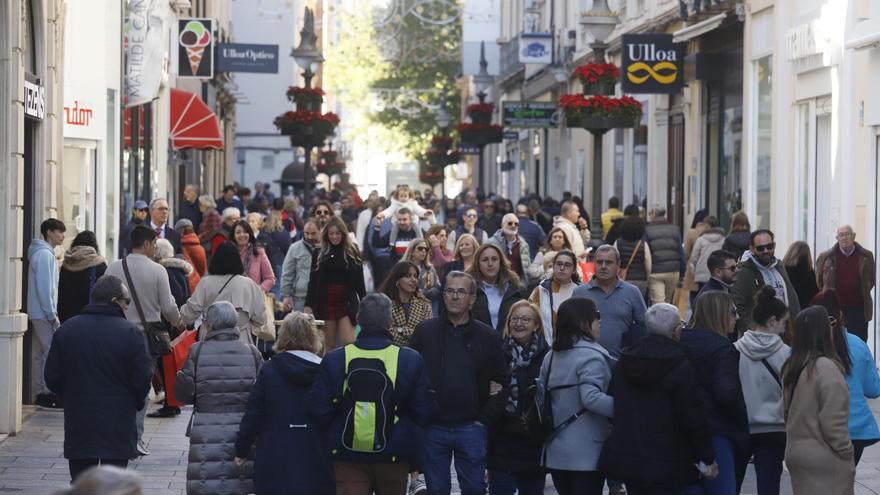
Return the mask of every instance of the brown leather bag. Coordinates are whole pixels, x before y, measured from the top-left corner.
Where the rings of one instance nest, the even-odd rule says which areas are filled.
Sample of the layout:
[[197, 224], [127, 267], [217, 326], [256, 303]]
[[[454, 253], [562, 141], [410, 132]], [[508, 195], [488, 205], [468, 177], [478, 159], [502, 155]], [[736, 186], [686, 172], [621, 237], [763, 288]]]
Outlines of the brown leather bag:
[[628, 272], [629, 268], [635, 257], [639, 249], [643, 242], [642, 240], [639, 240], [631, 255], [627, 264], [625, 268], [619, 268], [618, 275], [619, 279], [623, 280], [627, 280]]

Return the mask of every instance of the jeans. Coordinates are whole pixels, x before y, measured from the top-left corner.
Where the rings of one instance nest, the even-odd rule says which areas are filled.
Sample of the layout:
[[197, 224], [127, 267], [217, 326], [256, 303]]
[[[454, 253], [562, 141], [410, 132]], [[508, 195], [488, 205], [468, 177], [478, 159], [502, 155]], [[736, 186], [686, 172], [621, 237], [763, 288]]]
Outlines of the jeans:
[[534, 495], [542, 495], [544, 492], [546, 473], [540, 472], [533, 472], [523, 473], [497, 469], [489, 471], [489, 491], [490, 495]]
[[554, 485], [559, 495], [600, 495], [603, 493], [605, 478], [604, 474], [598, 471], [574, 471], [550, 470]]
[[[136, 423], [137, 437], [138, 441], [141, 441], [143, 436], [145, 419], [150, 401], [149, 400], [149, 389], [145, 398], [143, 407], [136, 413]], [[154, 357], [150, 357], [152, 365], [151, 367], [150, 374], [152, 376], [156, 369], [157, 363], [157, 359]]]
[[681, 493], [684, 495], [737, 495], [744, 476], [747, 460], [738, 455], [729, 439], [721, 436], [713, 436], [712, 438], [719, 474], [714, 480], [703, 480], [699, 483], [688, 487]]
[[45, 394], [50, 392], [45, 383], [44, 374], [44, 369], [45, 365], [56, 328], [53, 321], [45, 320], [31, 320], [33, 330], [32, 347], [32, 371], [34, 390], [37, 394]]
[[428, 492], [432, 495], [447, 495], [451, 493], [451, 479], [450, 466], [454, 458], [456, 475], [462, 495], [483, 495], [486, 491], [484, 475], [486, 468], [487, 431], [484, 425], [475, 422], [460, 426], [449, 426], [431, 425], [426, 430], [424, 446], [424, 471]]
[[69, 469], [72, 483], [76, 481], [80, 474], [92, 467], [100, 465], [110, 465], [122, 468], [126, 468], [128, 464], [128, 459], [106, 459], [91, 458], [87, 459], [69, 459]]
[[754, 458], [754, 466], [756, 474], [757, 490], [758, 495], [778, 495], [780, 491], [780, 479], [783, 469], [783, 463], [786, 445], [786, 432], [772, 432], [751, 435], [751, 451]]

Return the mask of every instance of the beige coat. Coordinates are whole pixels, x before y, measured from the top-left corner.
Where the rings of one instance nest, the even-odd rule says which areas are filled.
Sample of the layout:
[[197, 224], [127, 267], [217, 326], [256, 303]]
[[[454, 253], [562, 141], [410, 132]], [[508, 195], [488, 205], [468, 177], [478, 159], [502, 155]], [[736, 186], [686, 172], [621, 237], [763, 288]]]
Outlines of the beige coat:
[[695, 280], [692, 265], [693, 265], [691, 257], [694, 246], [698, 238], [707, 230], [708, 226], [704, 223], [701, 222], [694, 228], [688, 230], [685, 234], [683, 241], [683, 247], [687, 266], [683, 286], [688, 291], [694, 291], [698, 290], [698, 286]]
[[854, 483], [855, 471], [852, 445], [848, 432], [849, 398], [848, 388], [842, 372], [832, 360], [822, 357], [800, 374], [793, 397], [785, 396], [785, 410], [787, 439], [785, 461], [791, 476], [793, 493], [800, 495], [850, 495], [854, 493]]
[[[201, 280], [195, 291], [188, 301], [180, 309], [181, 317], [185, 323], [190, 324], [199, 320], [210, 305], [217, 301], [227, 301], [234, 305], [238, 313], [238, 321], [236, 327], [239, 331], [241, 340], [245, 342], [253, 342], [251, 335], [251, 329], [265, 324], [267, 319], [264, 296], [260, 287], [248, 277], [241, 275], [236, 275], [223, 290], [219, 292], [230, 276], [226, 275], [206, 275]], [[199, 337], [203, 338], [204, 332], [200, 330]]]

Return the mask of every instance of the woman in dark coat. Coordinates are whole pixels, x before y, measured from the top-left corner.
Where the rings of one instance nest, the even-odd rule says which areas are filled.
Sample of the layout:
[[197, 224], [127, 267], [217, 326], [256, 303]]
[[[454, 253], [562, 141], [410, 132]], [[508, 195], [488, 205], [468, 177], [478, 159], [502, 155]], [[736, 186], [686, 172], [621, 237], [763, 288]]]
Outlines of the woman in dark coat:
[[357, 248], [352, 242], [343, 220], [334, 216], [328, 222], [322, 232], [321, 246], [313, 255], [312, 269], [309, 281], [304, 311], [324, 321], [325, 348], [327, 352], [337, 347], [337, 335], [340, 347], [354, 341], [355, 333], [354, 325], [360, 301], [366, 294], [363, 272], [363, 264]]
[[730, 232], [721, 248], [732, 253], [733, 252], [738, 262], [745, 251], [748, 250], [751, 239], [751, 226], [747, 214], [741, 211], [734, 214], [731, 219], [731, 223]]
[[506, 399], [502, 410], [492, 411], [487, 457], [487, 465], [489, 472], [489, 493], [519, 493], [523, 495], [543, 494], [546, 474], [540, 463], [542, 443], [536, 442], [529, 437], [523, 418], [525, 408], [529, 406], [528, 388], [534, 383], [539, 374], [544, 357], [549, 349], [543, 334], [543, 325], [538, 307], [527, 301], [519, 301], [511, 308], [505, 328], [503, 343], [504, 356], [511, 373], [511, 382], [506, 391]]
[[194, 269], [192, 265], [181, 257], [174, 256], [174, 249], [169, 241], [162, 239], [157, 239], [155, 252], [153, 259], [165, 268], [168, 275], [170, 289], [173, 297], [178, 308], [182, 306], [186, 303], [190, 296], [189, 281], [189, 276], [193, 273]]
[[476, 253], [474, 262], [468, 272], [477, 282], [477, 290], [476, 299], [472, 309], [473, 318], [486, 324], [503, 333], [510, 309], [517, 301], [525, 299], [524, 289], [520, 284], [519, 277], [512, 270], [506, 256], [497, 245], [487, 243], [480, 247]]
[[262, 367], [249, 398], [246, 411], [241, 421], [235, 446], [236, 464], [243, 465], [255, 441], [257, 446], [254, 462], [254, 481], [257, 494], [296, 493], [322, 495], [335, 494], [335, 484], [324, 438], [307, 417], [307, 397], [320, 365], [321, 358], [317, 356], [324, 343], [312, 316], [294, 312], [287, 316], [281, 326], [274, 347], [277, 354]]
[[749, 443], [750, 439], [749, 422], [739, 374], [739, 353], [727, 337], [734, 329], [737, 317], [734, 300], [730, 294], [720, 291], [705, 291], [698, 297], [689, 328], [683, 331], [680, 343], [689, 355], [696, 369], [710, 432], [720, 475], [714, 479], [703, 481], [704, 494], [726, 494], [739, 493], [749, 457]]
[[107, 267], [106, 261], [99, 253], [96, 237], [92, 231], [82, 231], [74, 239], [70, 248], [65, 253], [60, 272], [59, 280], [57, 310], [58, 318], [61, 323], [79, 314], [88, 303], [91, 290], [95, 283], [104, 273]]
[[186, 404], [194, 404], [190, 435], [190, 444], [186, 480], [187, 495], [211, 495], [253, 493], [252, 462], [234, 463], [234, 455], [238, 429], [253, 385], [262, 364], [262, 358], [257, 348], [239, 338], [239, 332], [236, 328], [238, 316], [235, 306], [226, 300], [212, 303], [206, 312], [206, 320], [211, 327], [204, 340], [193, 344], [183, 368], [177, 375], [175, 382], [175, 392], [177, 399]]
[[644, 220], [636, 214], [624, 217], [620, 224], [619, 232], [620, 236], [616, 240], [615, 244], [620, 254], [620, 267], [627, 270], [626, 281], [638, 287], [643, 296], [647, 294], [648, 277], [651, 273], [651, 260], [649, 247], [647, 241], [643, 240], [646, 224]]
[[809, 307], [812, 300], [819, 292], [819, 288], [817, 285], [817, 279], [813, 264], [813, 260], [809, 246], [806, 242], [800, 241], [796, 241], [789, 248], [783, 260], [783, 264], [788, 274], [797, 295], [801, 308], [805, 308]]
[[276, 277], [276, 283], [273, 291], [276, 295], [280, 295], [280, 284], [282, 273], [283, 262], [287, 252], [291, 245], [291, 240], [290, 231], [284, 227], [281, 213], [277, 211], [272, 211], [266, 218], [263, 229], [257, 241], [263, 241], [266, 252]]

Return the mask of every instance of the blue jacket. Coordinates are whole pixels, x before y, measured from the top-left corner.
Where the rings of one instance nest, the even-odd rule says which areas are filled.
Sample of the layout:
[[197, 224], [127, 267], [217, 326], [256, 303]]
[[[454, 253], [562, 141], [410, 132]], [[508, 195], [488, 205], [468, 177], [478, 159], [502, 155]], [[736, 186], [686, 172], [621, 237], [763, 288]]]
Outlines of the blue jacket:
[[849, 429], [851, 440], [873, 440], [880, 439], [880, 432], [866, 398], [875, 398], [880, 397], [880, 376], [873, 358], [867, 345], [858, 337], [846, 331], [847, 346], [853, 366], [845, 378], [849, 389], [850, 401]]
[[518, 217], [519, 225], [519, 235], [524, 238], [529, 246], [529, 248], [532, 258], [537, 254], [546, 241], [546, 235], [541, 227], [535, 222], [527, 218]]
[[59, 272], [53, 247], [44, 239], [33, 239], [28, 250], [28, 260], [29, 264], [28, 273], [27, 311], [29, 319], [54, 321], [57, 316], [57, 309], [59, 277]]
[[[400, 348], [398, 360], [397, 376], [392, 398], [398, 419], [391, 433], [390, 448], [384, 453], [369, 453], [353, 452], [343, 447], [342, 440], [347, 411], [342, 408], [343, 385], [345, 378], [345, 348], [338, 348], [326, 355], [322, 362], [310, 394], [308, 410], [310, 416], [325, 433], [325, 438], [333, 460], [361, 463], [414, 462], [421, 446], [422, 428], [427, 424], [434, 409], [434, 400], [423, 361], [418, 352], [408, 348]], [[358, 348], [368, 350], [380, 350], [393, 345], [387, 330], [379, 328], [362, 328], [354, 344]]]
[[304, 494], [327, 495], [336, 494], [332, 469], [323, 437], [307, 415], [307, 395], [319, 370], [320, 358], [302, 351], [296, 353], [282, 352], [263, 365], [249, 396], [246, 412], [242, 418], [236, 443], [236, 456], [247, 459], [251, 447], [256, 440], [257, 447], [254, 468], [254, 483], [258, 494], [300, 493]]
[[89, 304], [79, 314], [65, 321], [55, 332], [45, 367], [45, 380], [49, 389], [64, 399], [64, 457], [70, 459], [100, 458], [121, 459], [134, 459], [137, 454], [136, 448], [137, 434], [135, 423], [136, 412], [144, 407], [144, 399], [150, 387], [151, 365], [142, 331], [127, 320], [119, 306], [108, 304]]

